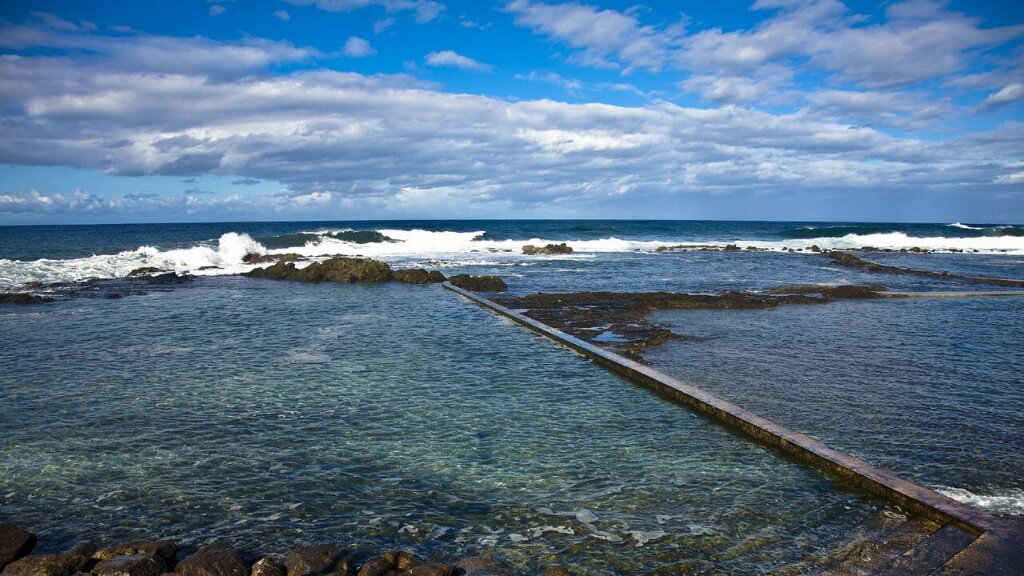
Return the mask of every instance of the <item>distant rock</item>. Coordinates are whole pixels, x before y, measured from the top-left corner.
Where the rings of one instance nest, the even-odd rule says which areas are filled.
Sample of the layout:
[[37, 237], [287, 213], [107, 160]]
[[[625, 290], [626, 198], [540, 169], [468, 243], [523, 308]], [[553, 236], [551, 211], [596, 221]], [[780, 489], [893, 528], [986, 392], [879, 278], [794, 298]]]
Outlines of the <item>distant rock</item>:
[[135, 277], [160, 273], [165, 271], [161, 269], [156, 267], [141, 267], [135, 269], [128, 273], [127, 277]]
[[195, 553], [178, 562], [174, 569], [176, 573], [186, 576], [248, 576], [248, 570], [241, 553], [229, 545], [222, 543], [215, 543], [204, 547]]
[[285, 559], [284, 564], [287, 571], [287, 576], [316, 576], [328, 574], [355, 575], [354, 556], [353, 552], [331, 544], [323, 544], [297, 548]]
[[565, 243], [561, 243], [559, 244], [548, 244], [542, 247], [539, 247], [531, 245], [523, 245], [522, 250], [523, 254], [530, 255], [541, 255], [564, 254], [568, 254], [573, 252], [573, 249]]
[[283, 254], [266, 254], [262, 255], [256, 254], [248, 254], [243, 257], [243, 262], [249, 264], [277, 263], [278, 262], [293, 262], [306, 260], [305, 257], [296, 253], [287, 253]]
[[99, 562], [90, 572], [95, 576], [159, 576], [167, 571], [167, 565], [161, 557], [154, 554], [140, 553], [113, 557]]
[[4, 576], [70, 576], [84, 569], [87, 564], [87, 559], [81, 556], [64, 554], [44, 554], [23, 557], [7, 565], [3, 571]]
[[40, 304], [54, 302], [53, 298], [34, 295], [26, 293], [0, 293], [0, 304], [4, 303], [11, 304]]
[[315, 262], [301, 269], [297, 268], [293, 263], [279, 262], [267, 268], [256, 268], [245, 275], [252, 277], [283, 280], [292, 280], [308, 282], [322, 282], [326, 281], [346, 283], [357, 282], [384, 282], [392, 279], [392, 271], [386, 263], [370, 259], [343, 257], [335, 257], [321, 262]]
[[400, 282], [412, 284], [423, 284], [443, 282], [447, 279], [442, 273], [436, 270], [429, 271], [422, 269], [403, 269], [393, 271], [393, 279]]
[[448, 279], [453, 285], [463, 289], [475, 292], [504, 292], [508, 290], [508, 286], [500, 277], [492, 276], [481, 276], [461, 274], [453, 276]]
[[37, 540], [35, 535], [15, 525], [6, 524], [0, 526], [0, 572], [6, 566], [12, 562], [29, 554], [36, 545]]

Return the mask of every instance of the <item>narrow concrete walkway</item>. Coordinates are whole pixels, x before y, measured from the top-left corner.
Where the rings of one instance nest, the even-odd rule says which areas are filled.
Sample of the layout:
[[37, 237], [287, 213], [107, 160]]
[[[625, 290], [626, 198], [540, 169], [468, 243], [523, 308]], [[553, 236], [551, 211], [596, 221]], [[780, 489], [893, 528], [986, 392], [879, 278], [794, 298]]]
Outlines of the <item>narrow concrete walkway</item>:
[[781, 450], [821, 472], [879, 497], [941, 526], [934, 533], [891, 559], [887, 564], [874, 568], [873, 573], [889, 575], [937, 574], [942, 575], [1024, 575], [1024, 528], [958, 502], [830, 447], [808, 436], [798, 433], [660, 372], [572, 336], [478, 295], [445, 282], [444, 287], [492, 311], [555, 341], [632, 380], [669, 395], [695, 409], [765, 444]]

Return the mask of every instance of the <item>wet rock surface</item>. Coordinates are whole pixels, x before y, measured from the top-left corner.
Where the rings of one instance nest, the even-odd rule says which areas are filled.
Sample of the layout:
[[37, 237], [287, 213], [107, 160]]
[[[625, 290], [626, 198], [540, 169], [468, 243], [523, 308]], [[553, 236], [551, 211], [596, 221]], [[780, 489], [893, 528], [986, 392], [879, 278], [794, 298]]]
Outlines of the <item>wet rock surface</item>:
[[23, 557], [7, 565], [2, 573], [6, 576], [70, 576], [83, 570], [87, 564], [87, 560], [81, 556], [65, 554], [42, 554]]
[[492, 276], [481, 276], [461, 274], [452, 277], [448, 279], [453, 285], [463, 289], [475, 292], [504, 292], [508, 290], [508, 286], [500, 277]]
[[[1024, 288], [1024, 280], [972, 276], [953, 273], [907, 268], [881, 264], [867, 260], [848, 252], [834, 250], [827, 253], [833, 263], [842, 266], [877, 273], [912, 275], [936, 279], [965, 281], [971, 283]], [[917, 252], [918, 250], [912, 249], [908, 252]], [[927, 251], [919, 251], [923, 253]]]
[[195, 553], [178, 562], [174, 569], [176, 573], [186, 576], [248, 576], [248, 568], [241, 553], [229, 545], [221, 543], [214, 543], [201, 548]]
[[95, 576], [159, 576], [167, 571], [167, 564], [161, 557], [154, 554], [141, 553], [127, 555], [116, 556], [99, 562], [90, 572]]
[[99, 549], [92, 553], [91, 557], [97, 560], [104, 560], [120, 556], [139, 554], [150, 554], [158, 556], [169, 566], [174, 564], [177, 552], [177, 546], [173, 541], [167, 540], [158, 540], [156, 541], [137, 541], [124, 544], [105, 547]]
[[355, 282], [376, 283], [395, 281], [413, 284], [426, 284], [446, 281], [444, 275], [436, 270], [429, 271], [422, 269], [406, 269], [393, 271], [387, 263], [371, 259], [338, 256], [318, 262], [314, 262], [302, 268], [297, 267], [292, 260], [281, 260], [266, 268], [257, 268], [245, 274], [250, 277], [279, 280], [289, 280], [307, 282], [328, 282], [351, 283]]
[[837, 286], [797, 285], [778, 288], [768, 292], [724, 291], [712, 294], [700, 294], [661, 292], [639, 293], [606, 292], [542, 293], [511, 297], [497, 297], [494, 301], [508, 308], [526, 311], [526, 315], [589, 342], [607, 347], [638, 361], [644, 349], [674, 339], [686, 338], [648, 319], [649, 313], [660, 310], [717, 309], [766, 309], [784, 305], [811, 304], [824, 304], [839, 299], [877, 298], [885, 288], [881, 286]]
[[428, 271], [424, 269], [403, 269], [393, 271], [393, 279], [400, 282], [412, 284], [423, 284], [444, 282], [446, 278], [442, 273], [436, 270]]
[[522, 253], [526, 255], [544, 255], [565, 254], [569, 254], [573, 252], [573, 248], [564, 243], [557, 244], [550, 244], [540, 247], [532, 245], [524, 245], [522, 248]]
[[5, 524], [0, 526], [0, 572], [6, 566], [12, 562], [29, 554], [36, 545], [37, 540], [35, 535], [14, 525]]
[[355, 574], [354, 552], [332, 544], [320, 544], [322, 545], [305, 546], [294, 550], [284, 561], [287, 576], [315, 576], [327, 574], [340, 574], [344, 575]]
[[40, 304], [54, 302], [53, 298], [26, 293], [0, 293], [0, 304]]

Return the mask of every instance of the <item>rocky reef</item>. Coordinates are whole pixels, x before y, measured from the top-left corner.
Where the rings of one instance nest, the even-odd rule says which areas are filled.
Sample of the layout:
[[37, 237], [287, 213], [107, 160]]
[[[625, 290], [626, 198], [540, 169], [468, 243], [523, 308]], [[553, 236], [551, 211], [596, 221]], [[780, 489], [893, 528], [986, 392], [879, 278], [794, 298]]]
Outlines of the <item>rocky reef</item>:
[[172, 540], [149, 540], [102, 546], [93, 541], [85, 541], [61, 553], [31, 554], [37, 542], [36, 535], [13, 525], [0, 525], [0, 566], [3, 576], [327, 576], [482, 576], [502, 573], [499, 562], [488, 556], [474, 556], [447, 563], [431, 563], [409, 551], [394, 551], [381, 554], [363, 549], [347, 548], [334, 544], [318, 544], [297, 547], [285, 556], [266, 554], [251, 563], [243, 552], [225, 543], [216, 542], [205, 545], [179, 558], [179, 547]]
[[281, 260], [266, 268], [257, 268], [247, 273], [249, 277], [279, 280], [290, 280], [306, 282], [331, 282], [350, 283], [354, 282], [377, 283], [392, 281], [419, 284], [442, 282], [446, 279], [439, 271], [428, 271], [421, 269], [393, 271], [387, 263], [367, 258], [356, 258], [339, 256], [319, 262], [314, 262], [303, 268], [298, 268], [293, 262]]
[[539, 247], [531, 245], [524, 245], [522, 248], [522, 253], [526, 255], [544, 255], [565, 254], [569, 254], [573, 252], [573, 248], [564, 243], [557, 244], [548, 244], [542, 247]]
[[452, 284], [462, 289], [477, 292], [504, 292], [508, 290], [507, 284], [499, 277], [480, 275], [482, 276], [461, 274], [452, 277], [448, 279]]
[[973, 283], [1012, 287], [1024, 287], [1024, 280], [986, 277], [982, 277], [901, 267], [881, 264], [864, 259], [849, 252], [841, 251], [829, 251], [828, 255], [833, 263], [842, 266], [877, 273], [911, 275], [944, 280], [958, 280]]
[[661, 292], [609, 292], [541, 293], [519, 296], [494, 298], [495, 302], [509, 308], [523, 310], [530, 317], [592, 343], [608, 347], [623, 355], [638, 360], [644, 349], [670, 340], [686, 338], [650, 320], [647, 315], [658, 310], [714, 309], [767, 309], [783, 305], [824, 304], [840, 299], [879, 298], [886, 287], [866, 285], [831, 286], [819, 285], [793, 285], [762, 292], [738, 291], [724, 291], [713, 294], [700, 294]]

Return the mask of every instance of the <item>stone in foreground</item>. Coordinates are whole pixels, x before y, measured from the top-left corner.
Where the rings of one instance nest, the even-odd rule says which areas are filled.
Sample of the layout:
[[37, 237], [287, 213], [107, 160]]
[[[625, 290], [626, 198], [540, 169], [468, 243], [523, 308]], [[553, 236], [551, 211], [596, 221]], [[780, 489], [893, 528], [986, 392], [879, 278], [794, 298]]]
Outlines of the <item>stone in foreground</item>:
[[248, 576], [248, 570], [241, 553], [229, 545], [221, 543], [214, 543], [202, 548], [197, 552], [185, 558], [174, 567], [175, 572], [187, 576]]
[[287, 576], [314, 576], [326, 574], [355, 575], [353, 552], [331, 544], [323, 544], [297, 548], [286, 558], [284, 563], [287, 571]]
[[167, 566], [163, 558], [154, 554], [141, 553], [117, 556], [99, 562], [91, 572], [94, 576], [159, 576], [167, 571]]
[[424, 269], [403, 269], [393, 271], [393, 279], [400, 282], [412, 284], [423, 284], [444, 282], [446, 279], [442, 273], [436, 270], [428, 271]]
[[91, 555], [95, 560], [106, 560], [118, 556], [122, 556], [136, 554], [150, 554], [158, 556], [170, 567], [174, 565], [177, 552], [177, 546], [173, 541], [167, 540], [158, 540], [156, 541], [136, 541], [121, 545], [111, 546], [100, 549]]
[[14, 525], [0, 525], [0, 572], [11, 562], [29, 554], [36, 544], [36, 536], [33, 534]]
[[508, 286], [500, 277], [492, 276], [481, 276], [461, 274], [448, 278], [453, 285], [463, 289], [475, 292], [504, 292], [508, 290]]
[[24, 557], [7, 565], [3, 572], [4, 576], [70, 576], [84, 569], [88, 563], [84, 557], [65, 554], [43, 554]]

